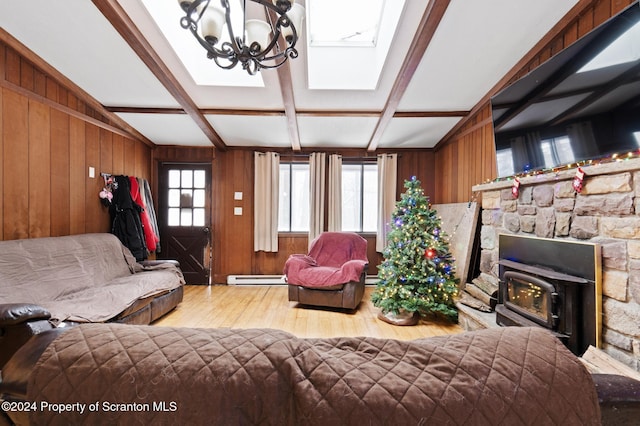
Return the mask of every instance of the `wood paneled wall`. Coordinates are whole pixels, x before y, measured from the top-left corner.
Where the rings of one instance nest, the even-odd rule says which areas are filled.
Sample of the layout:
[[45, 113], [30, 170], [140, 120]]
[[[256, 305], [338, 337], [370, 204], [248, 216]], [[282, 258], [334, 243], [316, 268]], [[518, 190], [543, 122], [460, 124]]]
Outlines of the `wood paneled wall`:
[[[232, 149], [222, 152], [209, 149], [166, 147], [158, 147], [153, 154], [156, 161], [201, 162], [212, 162], [212, 213], [213, 282], [225, 284], [228, 274], [263, 274], [276, 275], [281, 274], [286, 260], [290, 254], [308, 252], [308, 234], [282, 234], [279, 238], [279, 249], [278, 253], [253, 252], [254, 161], [252, 149]], [[400, 151], [398, 162], [398, 195], [404, 191], [404, 180], [415, 176], [422, 181], [426, 193], [433, 199], [435, 183], [434, 153], [428, 150]], [[381, 257], [375, 250], [375, 235], [364, 235], [368, 241], [369, 273], [376, 274]], [[346, 156], [363, 156], [367, 153], [350, 151], [341, 153]], [[242, 207], [244, 213], [240, 216], [234, 215], [234, 207]], [[243, 200], [234, 200], [234, 192], [243, 192]], [[286, 157], [287, 152], [281, 152], [282, 157]]]
[[[469, 116], [462, 120], [455, 132], [438, 144], [435, 150], [436, 176], [435, 203], [465, 202], [475, 198], [470, 188], [474, 185], [495, 179], [497, 175], [495, 160], [495, 150], [489, 96], [483, 102], [474, 108]], [[580, 0], [571, 12], [521, 61], [507, 75], [491, 92], [492, 95], [527, 73], [635, 1], [636, 0]], [[492, 60], [489, 56], [485, 60]]]
[[[53, 75], [45, 73], [17, 51], [0, 40], [0, 240], [68, 235], [95, 232], [106, 232], [110, 230], [108, 210], [102, 206], [98, 195], [105, 183], [99, 173], [125, 174], [151, 179], [151, 147], [140, 141], [127, 137], [106, 118], [65, 86]], [[96, 178], [89, 178], [88, 170], [90, 166], [95, 168]]]

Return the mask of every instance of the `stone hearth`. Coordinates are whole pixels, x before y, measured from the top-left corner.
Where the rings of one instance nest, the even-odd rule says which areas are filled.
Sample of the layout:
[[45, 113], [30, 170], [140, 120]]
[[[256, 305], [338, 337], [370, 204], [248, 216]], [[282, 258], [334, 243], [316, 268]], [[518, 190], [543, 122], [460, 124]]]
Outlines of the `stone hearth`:
[[[609, 355], [640, 371], [640, 159], [635, 158], [583, 167], [585, 174], [582, 191], [578, 193], [573, 189], [572, 182], [577, 170], [569, 169], [520, 178], [519, 195], [517, 199], [512, 196], [512, 179], [473, 186], [473, 191], [482, 195], [481, 261], [480, 268], [482, 273], [498, 277], [498, 237], [501, 233], [594, 242], [601, 246], [603, 273], [603, 313], [602, 324], [603, 348]], [[461, 325], [478, 326], [483, 322], [491, 322], [491, 314], [486, 314], [461, 307]]]

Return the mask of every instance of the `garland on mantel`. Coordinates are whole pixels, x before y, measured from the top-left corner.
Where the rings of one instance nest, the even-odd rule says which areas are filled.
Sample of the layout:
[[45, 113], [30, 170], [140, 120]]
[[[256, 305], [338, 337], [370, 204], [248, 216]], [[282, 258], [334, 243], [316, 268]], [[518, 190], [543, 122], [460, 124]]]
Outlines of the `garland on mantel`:
[[576, 168], [576, 174], [580, 173], [584, 173], [583, 167], [589, 167], [616, 162], [621, 162], [636, 158], [640, 158], [640, 150], [635, 150], [622, 155], [616, 153], [610, 156], [597, 159], [586, 160], [557, 167], [522, 172], [507, 177], [497, 178], [493, 180], [488, 179], [484, 182], [485, 184], [517, 180], [518, 182], [521, 178], [532, 177], [545, 174], [556, 173], [573, 169]]

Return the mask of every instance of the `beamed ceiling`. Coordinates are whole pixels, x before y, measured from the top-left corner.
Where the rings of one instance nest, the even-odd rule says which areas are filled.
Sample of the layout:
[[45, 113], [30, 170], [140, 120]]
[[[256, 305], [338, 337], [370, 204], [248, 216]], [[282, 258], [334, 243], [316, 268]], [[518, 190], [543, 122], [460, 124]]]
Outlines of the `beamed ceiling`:
[[[275, 70], [264, 70], [246, 85], [236, 86], [214, 82], [196, 83], [185, 61], [197, 61], [191, 65], [206, 76], [221, 72], [178, 24], [182, 12], [176, 0], [35, 0], [0, 2], [1, 36], [25, 47], [118, 117], [125, 130], [156, 145], [205, 146], [223, 150], [233, 147], [304, 150], [349, 148], [374, 151], [378, 149], [433, 148], [493, 91], [538, 42], [575, 7], [579, 0], [385, 0], [383, 16], [398, 21], [378, 36], [391, 42], [388, 54], [373, 61], [362, 60], [351, 47], [324, 48], [320, 57], [308, 45], [307, 23], [313, 19], [311, 0], [302, 1], [309, 13], [303, 26], [298, 58]], [[181, 59], [174, 47], [180, 40], [194, 43], [194, 52]], [[166, 35], [161, 30], [162, 25], [170, 27], [175, 23], [176, 31]], [[324, 88], [316, 82], [324, 78], [328, 82]], [[377, 76], [373, 62], [377, 62], [381, 71]], [[245, 73], [238, 69], [224, 73]]]

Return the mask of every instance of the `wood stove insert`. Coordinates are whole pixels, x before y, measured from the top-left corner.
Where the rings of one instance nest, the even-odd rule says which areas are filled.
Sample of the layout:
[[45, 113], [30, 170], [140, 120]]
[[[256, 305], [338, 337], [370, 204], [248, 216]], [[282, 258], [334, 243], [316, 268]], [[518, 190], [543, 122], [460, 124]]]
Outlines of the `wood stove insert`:
[[600, 248], [597, 244], [510, 235], [500, 235], [499, 242], [500, 270], [499, 297], [496, 309], [496, 322], [502, 326], [535, 326], [550, 329], [575, 355], [581, 355], [591, 345], [600, 347], [601, 321], [601, 271]]

